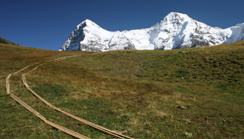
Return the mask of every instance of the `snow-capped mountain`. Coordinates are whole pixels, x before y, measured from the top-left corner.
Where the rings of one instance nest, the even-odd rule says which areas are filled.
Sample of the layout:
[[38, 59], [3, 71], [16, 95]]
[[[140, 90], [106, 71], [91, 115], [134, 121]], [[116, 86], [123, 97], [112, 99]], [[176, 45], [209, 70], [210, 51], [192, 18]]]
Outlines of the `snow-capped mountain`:
[[209, 26], [201, 22], [196, 21], [185, 14], [174, 12], [170, 12], [164, 19], [153, 26], [149, 28], [127, 31], [118, 31], [114, 32], [108, 31], [102, 28], [95, 23], [88, 19], [79, 24], [76, 28], [71, 34], [67, 41], [65, 42], [60, 51], [96, 51], [94, 52], [102, 51], [117, 50], [126, 49], [149, 50], [167, 50], [194, 47], [211, 46], [220, 44], [225, 43], [229, 43], [244, 40], [244, 23], [225, 29], [214, 27]]

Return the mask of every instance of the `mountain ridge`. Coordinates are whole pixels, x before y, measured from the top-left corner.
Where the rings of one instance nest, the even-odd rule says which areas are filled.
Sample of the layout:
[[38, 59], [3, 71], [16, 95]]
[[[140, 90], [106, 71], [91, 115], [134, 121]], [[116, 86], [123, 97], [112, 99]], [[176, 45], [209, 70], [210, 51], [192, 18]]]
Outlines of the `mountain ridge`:
[[0, 43], [7, 44], [16, 45], [20, 45], [18, 44], [14, 43], [10, 41], [0, 37]]
[[210, 46], [239, 41], [244, 40], [244, 23], [224, 29], [217, 27], [211, 27], [206, 24], [193, 19], [190, 17], [188, 15], [176, 12], [171, 12], [162, 20], [149, 28], [139, 29], [127, 31], [128, 30], [120, 31], [114, 31], [114, 32], [105, 30], [95, 23], [88, 19], [84, 21], [77, 25], [76, 29], [72, 32], [70, 36], [61, 48], [60, 51], [92, 51], [97, 52], [102, 51], [117, 50], [126, 49], [149, 50], [166, 50], [187, 48], [194, 47]]

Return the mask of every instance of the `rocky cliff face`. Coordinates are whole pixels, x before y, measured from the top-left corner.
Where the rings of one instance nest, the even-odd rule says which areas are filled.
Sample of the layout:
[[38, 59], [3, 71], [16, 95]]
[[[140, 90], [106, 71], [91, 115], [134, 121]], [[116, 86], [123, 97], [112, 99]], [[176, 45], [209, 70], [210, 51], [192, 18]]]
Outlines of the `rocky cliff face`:
[[135, 47], [133, 43], [123, 34], [125, 33], [120, 32], [116, 32], [118, 33], [115, 33], [111, 39], [108, 44], [108, 50], [114, 50], [129, 49], [135, 49]]
[[191, 18], [187, 15], [181, 13], [173, 12], [168, 14], [164, 19], [153, 26], [149, 28], [137, 30], [111, 32], [103, 29], [93, 22], [89, 20], [86, 20], [79, 24], [76, 28], [71, 34], [67, 41], [65, 42], [60, 51], [71, 51], [75, 50], [82, 51], [92, 51], [96, 52], [101, 51], [117, 50], [126, 49], [149, 50], [166, 50], [187, 48], [194, 47], [211, 46], [220, 44], [225, 43], [229, 43], [244, 40], [244, 23], [225, 29], [214, 27], [209, 26], [203, 23], [197, 21]]

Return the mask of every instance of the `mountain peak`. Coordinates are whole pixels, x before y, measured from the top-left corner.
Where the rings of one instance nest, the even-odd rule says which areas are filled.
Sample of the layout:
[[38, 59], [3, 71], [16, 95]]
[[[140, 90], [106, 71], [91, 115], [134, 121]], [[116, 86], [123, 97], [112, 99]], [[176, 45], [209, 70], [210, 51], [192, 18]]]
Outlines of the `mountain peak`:
[[172, 16], [170, 17], [175, 16], [187, 16], [189, 15], [177, 12], [171, 12], [165, 17], [169, 17]]
[[88, 19], [85, 20], [77, 26], [77, 28], [73, 31], [68, 39], [64, 44], [61, 49], [62, 50], [70, 51], [74, 50], [89, 51], [103, 51], [125, 49], [136, 49], [140, 50], [144, 49], [151, 50], [159, 50], [157, 49], [166, 50], [184, 48], [195, 47], [210, 46], [237, 41], [244, 40], [244, 24], [225, 29], [218, 28], [214, 28], [203, 23], [193, 19], [186, 14], [175, 12], [171, 12], [162, 20], [153, 26], [146, 29], [117, 32], [112, 31], [108, 31], [100, 27], [95, 23]]
[[168, 14], [163, 20], [163, 22], [172, 22], [170, 23], [174, 22], [172, 23], [176, 22], [187, 21], [191, 19], [187, 14], [180, 13], [176, 12], [172, 12]]
[[83, 23], [95, 23], [89, 19], [87, 19], [82, 22]]
[[100, 28], [101, 27], [94, 22], [89, 19], [87, 19], [85, 20], [79, 24], [78, 23], [77, 28], [88, 26], [91, 27], [91, 26]]

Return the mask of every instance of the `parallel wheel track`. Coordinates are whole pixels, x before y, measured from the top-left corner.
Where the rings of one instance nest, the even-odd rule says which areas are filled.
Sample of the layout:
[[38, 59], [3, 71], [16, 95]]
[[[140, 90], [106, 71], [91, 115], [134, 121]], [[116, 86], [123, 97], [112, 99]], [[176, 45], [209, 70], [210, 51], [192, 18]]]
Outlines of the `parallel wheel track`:
[[[86, 120], [69, 113], [66, 112], [54, 106], [45, 100], [32, 90], [29, 86], [26, 81], [25, 75], [35, 70], [39, 67], [47, 63], [45, 63], [42, 63], [34, 68], [28, 72], [24, 74], [22, 74], [22, 79], [23, 83], [28, 90], [39, 99], [44, 103], [53, 109], [66, 115], [81, 122], [99, 130], [116, 137], [123, 139], [134, 139], [130, 137], [129, 137], [111, 130], [98, 125], [90, 122]], [[35, 110], [20, 99], [16, 96], [10, 92], [10, 87], [9, 80], [11, 76], [20, 72], [35, 64], [33, 64], [28, 66], [27, 66], [20, 70], [14, 73], [8, 75], [8, 76], [6, 79], [6, 91], [8, 95], [28, 110], [34, 114], [38, 117], [43, 121], [49, 125], [77, 138], [84, 139], [89, 139], [89, 138], [85, 136], [71, 130], [59, 125], [47, 120], [47, 119]], [[75, 56], [71, 56], [63, 57], [48, 61], [47, 64], [48, 63], [51, 62], [57, 62], [65, 59], [75, 57], [79, 55], [73, 55]]]

